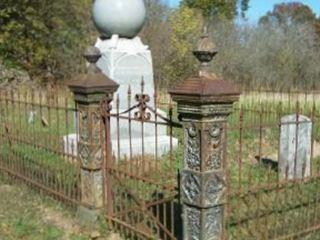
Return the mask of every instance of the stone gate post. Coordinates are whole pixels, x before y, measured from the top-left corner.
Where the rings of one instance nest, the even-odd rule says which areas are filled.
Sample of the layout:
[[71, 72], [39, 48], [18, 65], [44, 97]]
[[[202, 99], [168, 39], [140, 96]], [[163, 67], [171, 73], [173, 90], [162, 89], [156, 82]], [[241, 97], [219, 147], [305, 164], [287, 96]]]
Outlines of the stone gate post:
[[224, 213], [226, 201], [226, 164], [225, 160], [226, 148], [225, 128], [228, 115], [232, 112], [234, 102], [238, 101], [240, 94], [233, 85], [220, 79], [209, 71], [209, 64], [217, 53], [214, 45], [206, 33], [199, 42], [198, 49], [193, 53], [201, 63], [201, 67], [198, 76], [192, 77], [170, 90], [173, 100], [177, 102], [179, 116], [184, 128], [185, 143], [184, 158], [184, 165], [181, 175], [180, 184], [181, 182], [181, 201], [183, 205], [183, 239], [190, 240], [218, 240], [225, 239], [224, 228]]
[[108, 102], [112, 101], [114, 92], [118, 89], [119, 85], [107, 77], [96, 67], [96, 63], [101, 56], [100, 52], [96, 47], [91, 47], [86, 50], [85, 57], [90, 64], [87, 73], [79, 76], [77, 79], [69, 84], [69, 88], [73, 92], [78, 111], [78, 128], [79, 139], [77, 139], [78, 145], [78, 154], [81, 165], [81, 201], [83, 206], [79, 207], [78, 215], [83, 223], [94, 223], [97, 218], [99, 210], [103, 207], [104, 189], [103, 164], [105, 160], [104, 153], [104, 148], [105, 134], [103, 129], [103, 125], [100, 104], [103, 99]]

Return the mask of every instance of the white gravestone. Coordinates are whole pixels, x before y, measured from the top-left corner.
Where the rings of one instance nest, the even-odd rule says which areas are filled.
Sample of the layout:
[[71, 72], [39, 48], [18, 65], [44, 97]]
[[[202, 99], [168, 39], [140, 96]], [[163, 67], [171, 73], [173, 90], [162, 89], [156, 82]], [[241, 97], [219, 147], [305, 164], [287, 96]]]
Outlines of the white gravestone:
[[36, 114], [38, 112], [34, 111], [30, 111], [29, 114], [28, 118], [28, 122], [29, 124], [33, 124], [35, 122]]
[[136, 37], [132, 39], [120, 38], [115, 34], [111, 39], [105, 40], [97, 39], [96, 46], [100, 50], [102, 55], [97, 64], [104, 74], [119, 84], [119, 89], [115, 95], [119, 94], [120, 102], [120, 109], [127, 109], [127, 98], [129, 85], [131, 87], [132, 97], [134, 98], [135, 94], [141, 94], [141, 82], [143, 77], [144, 83], [144, 92], [150, 96], [150, 102], [153, 106], [154, 89], [153, 68], [151, 53], [147, 46], [142, 43], [140, 38]]
[[[120, 85], [115, 97], [119, 96], [119, 113], [124, 112], [129, 108], [128, 103], [128, 90], [130, 85], [131, 91], [131, 106], [136, 105], [135, 94], [141, 94], [141, 83], [143, 78], [144, 84], [144, 93], [150, 97], [150, 101], [147, 105], [154, 109], [154, 86], [152, 56], [148, 46], [144, 45], [141, 40], [137, 35], [142, 28], [146, 17], [146, 10], [143, 0], [95, 0], [93, 8], [93, 19], [96, 26], [104, 38], [97, 38], [96, 46], [100, 51], [102, 55], [97, 64], [103, 73]], [[144, 153], [154, 155], [157, 153], [160, 155], [164, 154], [170, 150], [170, 146], [176, 147], [178, 144], [178, 140], [167, 135], [167, 126], [153, 123], [143, 123], [143, 130], [140, 122], [135, 121], [131, 121], [131, 132], [129, 126], [129, 121], [124, 119], [117, 120], [114, 116], [111, 120], [111, 133], [113, 153], [117, 156], [120, 151], [120, 157], [134, 155], [140, 155], [144, 150]], [[166, 118], [166, 113], [157, 108], [157, 113]], [[147, 110], [151, 115], [151, 121], [157, 120], [155, 114]], [[112, 113], [116, 113], [116, 101], [114, 101]], [[136, 109], [130, 113], [132, 118], [138, 109]], [[66, 139], [74, 140], [75, 134]], [[158, 117], [157, 122], [165, 122]], [[128, 113], [121, 116], [129, 117]], [[142, 146], [144, 142], [144, 149]]]
[[[98, 63], [98, 67], [110, 78], [117, 82], [120, 86], [115, 96], [112, 113], [116, 113], [116, 98], [119, 98], [119, 113], [124, 112], [129, 108], [128, 101], [128, 89], [131, 88], [131, 106], [136, 105], [135, 94], [141, 94], [142, 90], [141, 82], [143, 78], [144, 86], [143, 93], [149, 96], [151, 100], [147, 103], [151, 108], [155, 108], [154, 101], [154, 88], [153, 69], [151, 53], [147, 46], [143, 45], [139, 37], [131, 39], [120, 38], [114, 35], [110, 40], [104, 40], [98, 39], [96, 46], [100, 49], [102, 56]], [[116, 118], [111, 118], [111, 134], [113, 151], [117, 157], [118, 153], [118, 146], [120, 149], [120, 156], [138, 155], [142, 153], [142, 141], [144, 141], [144, 152], [147, 154], [155, 155], [156, 151], [156, 146], [155, 142], [157, 137], [159, 155], [166, 153], [170, 150], [170, 138], [167, 134], [167, 126], [158, 124], [156, 128], [155, 123], [144, 123], [142, 133], [142, 126], [140, 121], [131, 121], [131, 133], [128, 120], [120, 119], [118, 124]], [[157, 109], [157, 114], [167, 118], [165, 111]], [[173, 147], [178, 146], [178, 140], [173, 137], [172, 142]], [[151, 114], [151, 122], [156, 119], [155, 114], [148, 110], [146, 111]], [[140, 109], [136, 108], [131, 113], [131, 117], [134, 117], [134, 113]], [[158, 116], [157, 122], [165, 122]], [[120, 143], [118, 140], [118, 133], [120, 133]], [[121, 116], [129, 117], [128, 113]], [[131, 136], [131, 148], [130, 145], [130, 134]], [[132, 148], [132, 153], [129, 152]]]
[[293, 114], [295, 115], [284, 116], [281, 120], [281, 125], [279, 163], [279, 175], [280, 179], [289, 179], [287, 180], [295, 179], [299, 179], [311, 176], [311, 169], [310, 165], [311, 157], [312, 135], [312, 121], [308, 118], [306, 116]]

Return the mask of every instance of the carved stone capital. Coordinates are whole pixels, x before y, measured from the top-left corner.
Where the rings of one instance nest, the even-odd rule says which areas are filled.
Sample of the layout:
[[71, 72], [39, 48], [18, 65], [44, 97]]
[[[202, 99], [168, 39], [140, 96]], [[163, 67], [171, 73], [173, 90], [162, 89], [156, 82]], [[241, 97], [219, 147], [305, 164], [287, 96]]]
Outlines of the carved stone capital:
[[221, 120], [223, 121], [232, 113], [233, 107], [233, 103], [227, 103], [205, 104], [201, 104], [183, 103], [179, 103], [178, 106], [178, 112], [181, 120], [184, 121], [188, 121], [188, 119], [200, 119], [204, 117], [208, 120], [213, 117], [217, 120]]
[[74, 93], [74, 98], [77, 103], [82, 104], [87, 104], [85, 105], [94, 104], [99, 104], [101, 100], [105, 98], [109, 98], [112, 99], [113, 97], [113, 93], [108, 94], [104, 93]]

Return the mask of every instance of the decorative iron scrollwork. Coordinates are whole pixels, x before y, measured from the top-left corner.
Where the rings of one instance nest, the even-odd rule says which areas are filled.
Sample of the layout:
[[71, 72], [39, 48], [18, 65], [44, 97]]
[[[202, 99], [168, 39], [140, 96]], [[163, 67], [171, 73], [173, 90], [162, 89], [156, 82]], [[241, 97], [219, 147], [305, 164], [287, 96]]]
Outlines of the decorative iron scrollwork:
[[139, 111], [135, 112], [134, 115], [135, 119], [142, 121], [149, 121], [151, 118], [151, 113], [149, 112], [147, 112], [147, 103], [150, 102], [150, 98], [149, 95], [145, 94], [136, 94], [135, 99], [139, 104], [138, 105], [139, 107]]

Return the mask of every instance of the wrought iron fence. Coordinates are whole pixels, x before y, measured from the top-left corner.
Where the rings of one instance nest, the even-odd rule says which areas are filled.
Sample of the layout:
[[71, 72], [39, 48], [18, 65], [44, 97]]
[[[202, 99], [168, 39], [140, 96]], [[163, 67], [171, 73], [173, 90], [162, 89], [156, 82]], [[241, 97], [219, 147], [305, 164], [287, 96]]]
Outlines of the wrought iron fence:
[[[228, 191], [225, 224], [227, 239], [300, 239], [311, 234], [310, 240], [319, 238], [320, 220], [319, 196], [320, 182], [320, 131], [319, 124], [320, 116], [316, 93], [305, 98], [278, 97], [276, 93], [269, 96], [247, 94], [235, 108], [228, 121], [227, 134]], [[175, 106], [168, 98], [159, 95], [149, 96], [145, 94], [142, 83], [141, 93], [133, 95], [130, 89], [124, 99], [117, 95], [111, 104], [102, 104], [102, 115], [105, 125], [106, 140], [105, 151], [105, 208], [107, 220], [111, 227], [130, 239], [178, 239], [182, 237], [181, 218], [181, 205], [179, 201], [179, 171], [182, 167], [183, 153], [185, 147], [183, 143], [184, 135], [179, 122]], [[81, 205], [80, 167], [77, 151], [78, 131], [77, 110], [69, 94], [56, 91], [24, 90], [1, 91], [0, 98], [0, 171], [19, 179], [55, 198], [76, 205]], [[300, 173], [302, 177], [289, 175], [289, 168], [284, 170], [279, 167], [281, 132], [285, 125], [297, 130], [307, 121], [299, 118], [300, 114], [308, 117], [312, 126], [310, 134], [310, 166], [302, 165]], [[289, 114], [297, 117], [284, 123], [280, 119]], [[120, 101], [125, 101], [127, 106], [122, 110]], [[297, 157], [294, 157], [293, 169], [297, 166]], [[299, 145], [295, 144], [292, 152], [297, 152]], [[295, 142], [300, 138], [296, 135]]]
[[[319, 111], [316, 107], [318, 103], [312, 100], [292, 103], [289, 99], [285, 100], [278, 98], [270, 102], [271, 98], [252, 99], [248, 102], [244, 101], [236, 108], [230, 119], [227, 133], [228, 157], [228, 203], [226, 221], [227, 231], [230, 239], [301, 239], [309, 234], [315, 234], [312, 239], [317, 239], [320, 235], [318, 231], [320, 227], [318, 190], [320, 182], [319, 173], [319, 164], [320, 156], [317, 150], [319, 142]], [[299, 128], [304, 128], [306, 123], [310, 125], [309, 137], [307, 132], [299, 133]], [[282, 141], [288, 141], [284, 144], [290, 144], [289, 141], [293, 141], [290, 149], [284, 149]], [[299, 155], [299, 151], [303, 151], [303, 143], [309, 152]], [[283, 121], [283, 117], [291, 114], [291, 121]], [[299, 138], [305, 138], [306, 143], [299, 142]], [[301, 115], [307, 116], [310, 120], [302, 119]], [[282, 136], [290, 133], [294, 132], [293, 136]], [[293, 161], [284, 163], [287, 157]], [[307, 156], [306, 159], [302, 159], [302, 155]]]
[[181, 144], [182, 133], [181, 126], [174, 116], [172, 102], [160, 102], [157, 94], [151, 97], [144, 93], [144, 85], [142, 81], [141, 92], [133, 96], [129, 87], [126, 101], [127, 105], [126, 109], [120, 109], [120, 101], [124, 100], [117, 96], [113, 103], [113, 109], [104, 105], [107, 122], [106, 126], [107, 146], [112, 146], [112, 150], [107, 161], [107, 171], [106, 184], [109, 191], [106, 196], [107, 219], [112, 227], [130, 239], [175, 239], [181, 235], [180, 219], [181, 211], [179, 203], [178, 184], [178, 172], [182, 159], [183, 148]]
[[[79, 172], [80, 168], [77, 159], [77, 125], [76, 121], [77, 117], [77, 110], [71, 106], [70, 95], [60, 93], [58, 89], [50, 90], [46, 89], [39, 90], [35, 90], [27, 88], [26, 89], [5, 90], [0, 92], [0, 166], [1, 171], [6, 173], [29, 184], [34, 187], [60, 200], [76, 205], [80, 203]], [[74, 133], [73, 140], [69, 139], [71, 133]]]

